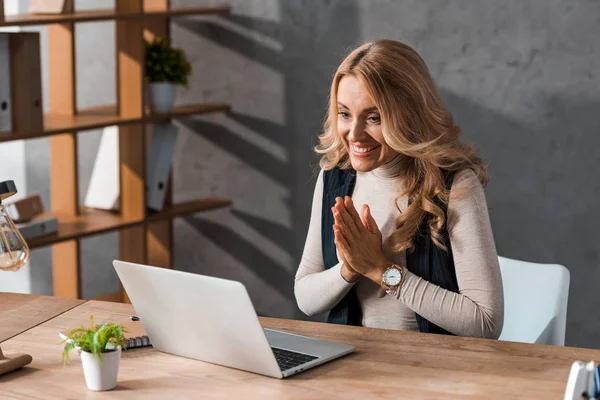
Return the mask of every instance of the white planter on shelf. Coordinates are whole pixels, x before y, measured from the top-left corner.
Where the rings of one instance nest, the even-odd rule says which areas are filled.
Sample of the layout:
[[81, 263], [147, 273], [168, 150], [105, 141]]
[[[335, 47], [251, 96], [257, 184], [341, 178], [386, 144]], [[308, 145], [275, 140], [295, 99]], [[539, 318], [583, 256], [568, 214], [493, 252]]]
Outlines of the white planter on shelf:
[[116, 387], [121, 355], [121, 349], [120, 347], [115, 351], [102, 353], [102, 361], [91, 353], [82, 351], [80, 354], [86, 383], [89, 390], [96, 391], [102, 391], [111, 390]]
[[175, 98], [175, 84], [168, 82], [154, 82], [148, 84], [148, 97], [150, 109], [153, 113], [166, 113], [170, 112], [173, 106]]

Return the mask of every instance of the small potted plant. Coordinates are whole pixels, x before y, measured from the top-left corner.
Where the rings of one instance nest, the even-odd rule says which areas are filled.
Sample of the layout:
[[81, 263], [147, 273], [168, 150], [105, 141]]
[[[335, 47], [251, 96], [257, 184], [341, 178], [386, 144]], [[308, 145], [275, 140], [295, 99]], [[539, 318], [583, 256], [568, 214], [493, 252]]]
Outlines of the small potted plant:
[[175, 91], [176, 85], [181, 85], [186, 86], [188, 82], [188, 77], [191, 72], [191, 66], [186, 56], [185, 52], [181, 49], [172, 47], [169, 41], [166, 39], [156, 37], [152, 42], [146, 42], [145, 67], [145, 76], [148, 83], [148, 98], [151, 111], [155, 113], [167, 113], [172, 109], [175, 97]]
[[123, 334], [127, 330], [124, 326], [112, 323], [99, 324], [95, 324], [93, 316], [91, 316], [90, 328], [81, 327], [73, 329], [64, 338], [63, 361], [65, 364], [69, 362], [69, 352], [74, 348], [80, 353], [85, 378], [88, 389], [95, 391], [113, 390], [116, 387], [121, 353], [121, 349], [125, 349], [125, 338]]

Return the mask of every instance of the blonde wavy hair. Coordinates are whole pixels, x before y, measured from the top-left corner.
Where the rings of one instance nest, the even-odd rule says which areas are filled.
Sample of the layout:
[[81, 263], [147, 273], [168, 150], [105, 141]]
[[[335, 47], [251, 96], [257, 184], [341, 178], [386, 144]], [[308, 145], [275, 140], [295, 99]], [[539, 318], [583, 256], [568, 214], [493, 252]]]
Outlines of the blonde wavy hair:
[[337, 166], [341, 169], [351, 169], [351, 163], [344, 141], [337, 133], [337, 120], [338, 116], [337, 93], [340, 80], [345, 76], [353, 76], [361, 81], [379, 110], [384, 141], [394, 150], [401, 155], [404, 184], [404, 190], [396, 200], [405, 195], [412, 201], [409, 206], [396, 222], [396, 229], [389, 239], [393, 251], [409, 250], [414, 246], [414, 239], [424, 221], [428, 223], [432, 239], [437, 246], [446, 250], [445, 239], [442, 234], [445, 223], [449, 192], [446, 188], [445, 174], [470, 168], [485, 187], [487, 183], [487, 170], [473, 147], [459, 142], [460, 128], [454, 124], [452, 115], [446, 108], [424, 61], [414, 49], [403, 43], [391, 40], [379, 40], [364, 44], [353, 51], [344, 59], [335, 74], [332, 82], [327, 116], [315, 150], [320, 156], [320, 168], [330, 170]]

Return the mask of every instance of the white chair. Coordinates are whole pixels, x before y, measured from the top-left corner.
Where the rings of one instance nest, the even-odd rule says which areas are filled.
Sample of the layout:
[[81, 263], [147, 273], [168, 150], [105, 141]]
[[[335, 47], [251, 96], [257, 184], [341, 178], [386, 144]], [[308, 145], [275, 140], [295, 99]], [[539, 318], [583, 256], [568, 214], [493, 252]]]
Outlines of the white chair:
[[564, 346], [565, 338], [568, 295], [570, 280], [570, 272], [564, 266], [556, 264], [542, 264], [515, 260], [498, 256], [502, 277], [504, 296], [504, 324], [499, 340]]

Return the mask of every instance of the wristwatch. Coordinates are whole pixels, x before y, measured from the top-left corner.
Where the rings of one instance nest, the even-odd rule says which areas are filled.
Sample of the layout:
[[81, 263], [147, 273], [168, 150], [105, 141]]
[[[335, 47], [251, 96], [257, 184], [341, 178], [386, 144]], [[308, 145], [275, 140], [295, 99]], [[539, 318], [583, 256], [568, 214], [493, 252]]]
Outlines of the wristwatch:
[[382, 277], [381, 286], [384, 291], [389, 294], [396, 294], [397, 289], [399, 288], [403, 278], [403, 267], [396, 264], [392, 264], [383, 272]]

